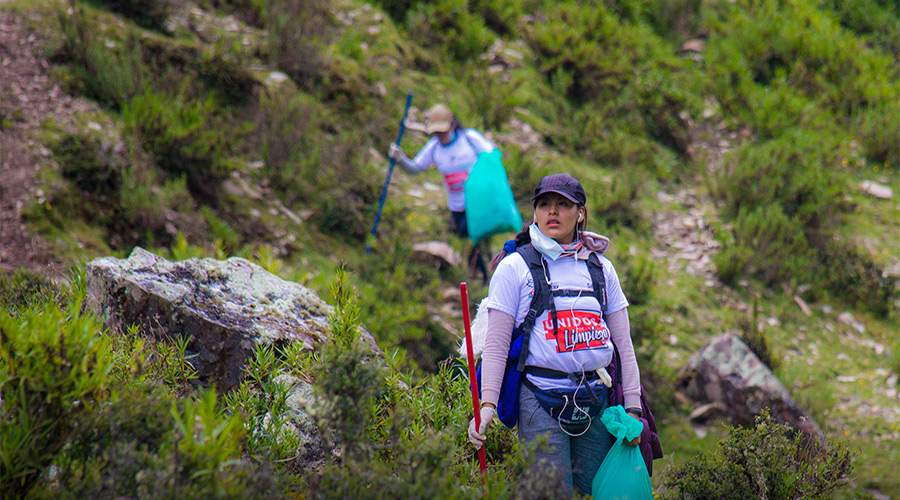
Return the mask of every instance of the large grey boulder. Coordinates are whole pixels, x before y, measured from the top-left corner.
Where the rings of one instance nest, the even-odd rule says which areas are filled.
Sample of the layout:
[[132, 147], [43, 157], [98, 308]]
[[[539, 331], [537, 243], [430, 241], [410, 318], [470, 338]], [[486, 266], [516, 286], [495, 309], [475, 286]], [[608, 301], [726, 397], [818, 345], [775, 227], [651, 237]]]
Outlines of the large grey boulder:
[[[239, 384], [243, 367], [257, 344], [283, 345], [289, 342], [302, 342], [305, 348], [311, 349], [329, 340], [330, 328], [327, 317], [333, 308], [320, 299], [315, 292], [296, 283], [284, 280], [248, 260], [236, 257], [224, 260], [194, 258], [179, 262], [171, 262], [137, 246], [127, 259], [101, 258], [89, 263], [86, 270], [87, 294], [85, 305], [97, 313], [109, 329], [124, 331], [132, 324], [138, 325], [141, 331], [162, 339], [191, 337], [188, 350], [198, 355], [192, 359], [203, 381], [215, 383], [221, 392]], [[361, 330], [361, 335], [377, 353], [378, 349], [370, 334]]]
[[768, 408], [773, 418], [803, 432], [805, 436], [824, 439], [824, 435], [818, 426], [795, 401], [785, 387], [740, 338], [728, 332], [714, 338], [687, 362], [678, 375], [679, 386], [693, 399], [701, 404], [718, 403], [735, 423], [746, 425], [752, 424], [756, 415]]

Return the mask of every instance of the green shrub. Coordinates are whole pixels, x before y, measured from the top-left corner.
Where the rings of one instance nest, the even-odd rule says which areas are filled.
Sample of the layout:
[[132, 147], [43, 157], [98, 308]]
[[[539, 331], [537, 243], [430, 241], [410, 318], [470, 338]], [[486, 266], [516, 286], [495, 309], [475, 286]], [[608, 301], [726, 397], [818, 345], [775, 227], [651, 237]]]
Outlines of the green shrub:
[[98, 138], [90, 135], [74, 135], [66, 134], [58, 141], [52, 145], [52, 149], [61, 167], [60, 171], [63, 177], [73, 182], [75, 186], [96, 202], [116, 204], [122, 182], [121, 166], [117, 158], [109, 152], [104, 152], [109, 149], [109, 145], [103, 145]]
[[759, 305], [758, 300], [754, 300], [752, 312], [749, 316], [738, 316], [738, 325], [740, 329], [740, 337], [752, 352], [758, 357], [760, 361], [770, 368], [773, 372], [779, 368], [780, 362], [780, 358], [774, 356], [764, 333], [759, 329]]
[[193, 195], [202, 199], [214, 199], [217, 184], [226, 177], [230, 167], [225, 160], [232, 149], [234, 140], [226, 131], [221, 117], [217, 116], [217, 102], [211, 97], [198, 101], [192, 101], [180, 96], [171, 99], [160, 93], [149, 91], [135, 97], [125, 104], [121, 114], [127, 130], [137, 136], [162, 170], [175, 177], [185, 175], [188, 187]]
[[737, 217], [740, 212], [758, 208], [776, 206], [787, 216], [797, 223], [812, 244], [820, 243], [820, 237], [830, 228], [840, 223], [841, 213], [849, 209], [842, 196], [846, 190], [843, 178], [839, 172], [840, 158], [846, 146], [826, 134], [801, 129], [792, 131], [777, 139], [758, 145], [741, 147], [725, 158], [728, 164], [714, 179], [712, 188], [715, 195], [723, 201], [726, 216]]
[[[329, 316], [331, 328], [331, 341], [325, 343], [320, 350], [320, 364], [316, 372], [321, 375], [317, 378], [318, 407], [312, 417], [334, 432], [331, 447], [338, 446], [342, 448], [342, 455], [348, 462], [365, 461], [372, 458], [374, 450], [369, 438], [370, 427], [373, 421], [373, 407], [376, 399], [384, 388], [384, 366], [371, 352], [370, 347], [359, 339], [359, 308], [354, 290], [348, 285], [346, 273], [342, 267], [338, 269], [331, 288], [336, 304]], [[332, 434], [324, 433], [327, 442], [332, 439]]]
[[138, 25], [145, 28], [163, 32], [165, 20], [166, 21], [173, 6], [171, 0], [89, 0], [93, 3], [105, 6], [111, 11], [132, 20]]
[[102, 104], [116, 109], [120, 107], [128, 100], [143, 91], [150, 81], [150, 69], [143, 61], [143, 52], [139, 35], [133, 31], [128, 31], [124, 40], [104, 39], [79, 6], [73, 5], [68, 12], [60, 10], [57, 16], [63, 37], [61, 57], [72, 63], [73, 84], [82, 92]]
[[129, 385], [110, 402], [93, 415], [84, 418], [65, 453], [55, 480], [38, 489], [37, 498], [77, 499], [82, 498], [172, 498], [199, 499], [284, 498], [270, 469], [240, 460], [242, 430], [241, 421], [235, 416], [223, 416], [217, 407], [215, 391], [206, 391], [199, 397], [177, 401], [164, 387], [148, 383]]
[[260, 97], [256, 129], [264, 163], [264, 174], [271, 182], [273, 187], [283, 198], [289, 206], [296, 202], [310, 199], [314, 195], [315, 183], [310, 181], [314, 178], [322, 160], [324, 149], [320, 143], [325, 139], [317, 128], [324, 119], [324, 111], [316, 99], [308, 94], [291, 92], [287, 88], [271, 88]]
[[513, 142], [502, 146], [502, 161], [506, 170], [508, 179], [515, 199], [527, 204], [527, 210], [521, 210], [523, 217], [531, 213], [531, 200], [534, 188], [543, 176], [550, 174], [550, 166], [537, 160], [533, 152], [524, 150], [518, 145]]
[[486, 26], [483, 19], [470, 11], [466, 0], [438, 0], [434, 2], [418, 2], [412, 11], [407, 14], [409, 33], [413, 40], [425, 47], [440, 47], [446, 50], [449, 55], [458, 61], [473, 59], [485, 52], [495, 37]]
[[472, 107], [474, 115], [480, 118], [481, 122], [465, 126], [473, 126], [481, 130], [498, 130], [509, 121], [512, 116], [514, 108], [520, 104], [521, 99], [517, 97], [516, 92], [518, 88], [522, 83], [521, 79], [512, 79], [505, 81], [503, 75], [491, 73], [482, 65], [469, 63], [463, 67], [462, 80], [466, 82], [471, 97], [469, 101]]
[[656, 285], [658, 271], [653, 259], [644, 253], [633, 255], [623, 252], [620, 257], [622, 266], [620, 273], [621, 284], [631, 304], [640, 305], [651, 303]]
[[[841, 114], [860, 106], [890, 98], [893, 93], [890, 79], [896, 79], [897, 69], [891, 56], [866, 46], [863, 41], [842, 29], [830, 14], [813, 2], [795, 2], [787, 5], [773, 0], [758, 2], [743, 1], [719, 4], [706, 10], [710, 36], [709, 62], [715, 66], [722, 62], [722, 57], [740, 60], [739, 71], [748, 73], [761, 90], [778, 82], [797, 91], [811, 101], [824, 105], [826, 109]], [[728, 68], [723, 75], [727, 78], [739, 77]], [[720, 52], [719, 40], [730, 46]]]
[[867, 250], [857, 247], [853, 243], [836, 239], [829, 240], [823, 248], [818, 250], [818, 258], [822, 268], [829, 271], [819, 276], [822, 287], [829, 290], [833, 296], [840, 297], [842, 302], [865, 308], [883, 317], [887, 317], [893, 312], [897, 310], [896, 301], [900, 293], [900, 278], [885, 273], [881, 266], [875, 263]]
[[770, 286], [779, 283], [805, 283], [814, 277], [811, 265], [816, 262], [815, 255], [811, 250], [799, 221], [786, 215], [779, 206], [764, 205], [754, 209], [742, 209], [734, 221], [732, 230], [724, 243], [722, 251], [714, 257], [716, 272], [725, 283], [735, 283], [740, 279], [747, 277], [755, 277]]
[[698, 0], [650, 0], [646, 5], [643, 16], [653, 27], [655, 33], [676, 43], [680, 43], [687, 39], [697, 37], [702, 21], [702, 2]]
[[0, 271], [0, 310], [7, 311], [12, 314], [48, 302], [61, 302], [62, 292], [56, 284], [37, 273], [20, 268], [16, 273]]
[[220, 242], [219, 246], [225, 254], [231, 255], [236, 251], [241, 242], [241, 235], [226, 221], [217, 215], [213, 209], [207, 206], [203, 206], [200, 210], [203, 217], [212, 235]]
[[900, 100], [895, 99], [890, 102], [870, 107], [857, 114], [854, 119], [857, 137], [862, 147], [863, 154], [873, 163], [886, 165], [900, 165], [900, 143], [897, 139], [900, 135]]
[[378, 0], [378, 4], [382, 6], [386, 13], [394, 20], [396, 24], [403, 24], [409, 11], [415, 8], [423, 0]]
[[597, 183], [592, 187], [588, 187], [588, 199], [593, 201], [588, 206], [592, 214], [596, 215], [604, 226], [608, 228], [614, 228], [619, 226], [637, 229], [646, 221], [641, 213], [639, 205], [639, 199], [644, 178], [640, 171], [625, 171], [614, 180], [611, 185]]
[[614, 14], [606, 4], [584, 3], [570, 0], [535, 13], [536, 22], [527, 30], [526, 40], [539, 57], [540, 71], [549, 78], [556, 79], [559, 90], [576, 102], [584, 102], [596, 99], [604, 100], [613, 98], [634, 80], [636, 72], [647, 60], [660, 61], [668, 58], [663, 48], [650, 30], [644, 26], [627, 21]]
[[858, 34], [864, 35], [870, 38], [883, 48], [885, 52], [895, 54], [900, 53], [900, 27], [896, 21], [900, 16], [900, 4], [890, 0], [877, 0], [873, 1], [861, 0], [830, 0], [824, 4], [835, 12], [841, 25]]
[[849, 482], [853, 466], [854, 453], [844, 444], [824, 445], [804, 438], [801, 433], [791, 438], [792, 431], [790, 427], [775, 422], [767, 411], [758, 417], [753, 428], [733, 428], [726, 439], [720, 442], [720, 453], [702, 455], [692, 458], [668, 473], [659, 492], [664, 499], [689, 498], [732, 500], [767, 498], [774, 500], [801, 499], [823, 499]]
[[3, 403], [0, 407], [0, 492], [4, 498], [14, 498], [28, 492], [36, 483], [40, 475], [66, 443], [76, 421], [81, 415], [93, 413], [105, 399], [112, 356], [109, 342], [90, 315], [69, 315], [52, 303], [24, 311], [16, 317], [0, 315], [0, 391]]
[[207, 88], [228, 103], [235, 105], [243, 105], [250, 101], [258, 82], [250, 69], [252, 62], [247, 49], [238, 42], [230, 44], [221, 41], [204, 48], [192, 62], [193, 68], [199, 81], [203, 82]]
[[272, 64], [278, 69], [291, 76], [294, 81], [305, 88], [312, 88], [312, 84], [325, 74], [327, 66], [324, 55], [333, 35], [333, 22], [328, 0], [266, 0], [266, 27], [269, 33], [269, 56]]
[[314, 219], [318, 227], [323, 231], [356, 242], [362, 241], [370, 231], [381, 189], [383, 171], [372, 167], [365, 159], [366, 151], [359, 147], [355, 134], [344, 133], [331, 139], [323, 145], [322, 162], [307, 181], [315, 186], [313, 203], [316, 210]]

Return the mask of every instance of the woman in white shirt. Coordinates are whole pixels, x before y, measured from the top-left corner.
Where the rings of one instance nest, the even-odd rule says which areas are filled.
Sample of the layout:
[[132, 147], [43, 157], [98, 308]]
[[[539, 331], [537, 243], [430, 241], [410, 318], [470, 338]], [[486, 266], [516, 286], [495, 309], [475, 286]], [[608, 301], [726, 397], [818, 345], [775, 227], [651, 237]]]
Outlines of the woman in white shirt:
[[[482, 446], [487, 427], [494, 418], [514, 327], [522, 327], [536, 293], [534, 272], [542, 273], [541, 279], [553, 305], [553, 314], [547, 309], [534, 318], [527, 349], [518, 400], [519, 404], [517, 426], [519, 441], [526, 448], [546, 439], [548, 447], [531, 450], [536, 459], [532, 472], [559, 482], [563, 490], [559, 498], [570, 497], [573, 489], [589, 496], [594, 476], [613, 443], [613, 439], [599, 419], [603, 409], [608, 406], [608, 391], [597, 371], [611, 363], [614, 344], [620, 353], [624, 406], [628, 415], [641, 420], [640, 377], [631, 338], [627, 310], [628, 302], [621, 288], [614, 266], [603, 254], [610, 243], [608, 238], [584, 230], [587, 216], [585, 192], [578, 180], [566, 173], [543, 177], [536, 188], [533, 200], [534, 222], [517, 237], [518, 252], [509, 248], [499, 255], [499, 263], [491, 280], [487, 304], [488, 326], [483, 354], [481, 426], [476, 430], [473, 418], [469, 428], [469, 439], [477, 449]], [[605, 282], [605, 307], [594, 293], [594, 282], [588, 261], [598, 262]], [[534, 269], [526, 262], [524, 250], [533, 254]], [[581, 403], [572, 405], [577, 391]], [[638, 445], [639, 437], [627, 444]], [[539, 257], [542, 270], [536, 270]]]
[[[495, 146], [476, 130], [463, 128], [450, 110], [444, 104], [437, 104], [426, 112], [425, 132], [432, 136], [422, 149], [411, 159], [405, 155], [400, 147], [392, 143], [387, 156], [396, 160], [406, 172], [416, 175], [434, 165], [442, 176], [451, 216], [451, 226], [462, 239], [468, 237], [465, 209], [465, 196], [464, 185], [480, 153], [492, 151]], [[469, 265], [481, 271], [485, 284], [488, 279], [487, 267], [477, 244], [469, 255]]]

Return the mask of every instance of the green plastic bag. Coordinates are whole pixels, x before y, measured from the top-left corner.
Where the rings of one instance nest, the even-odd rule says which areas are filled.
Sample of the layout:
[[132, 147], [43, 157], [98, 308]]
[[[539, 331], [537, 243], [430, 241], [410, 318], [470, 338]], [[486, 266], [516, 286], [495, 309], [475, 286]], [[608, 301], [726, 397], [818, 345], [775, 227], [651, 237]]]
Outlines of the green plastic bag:
[[600, 467], [592, 482], [592, 495], [595, 500], [653, 500], [652, 486], [647, 469], [638, 446], [629, 446], [622, 441], [629, 441], [640, 435], [643, 428], [642, 422], [627, 415], [622, 406], [614, 406], [606, 409], [600, 419], [616, 440]]
[[518, 232], [522, 229], [523, 221], [515, 202], [501, 158], [503, 153], [496, 148], [489, 152], [481, 152], [465, 183], [466, 216], [469, 239], [476, 244], [492, 235], [508, 232]]

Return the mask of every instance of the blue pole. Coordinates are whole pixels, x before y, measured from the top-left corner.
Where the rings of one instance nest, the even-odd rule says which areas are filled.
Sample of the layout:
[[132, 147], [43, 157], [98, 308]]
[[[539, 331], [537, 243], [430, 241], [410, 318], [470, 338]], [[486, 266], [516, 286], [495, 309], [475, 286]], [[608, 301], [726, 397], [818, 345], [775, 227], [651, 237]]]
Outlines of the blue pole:
[[[391, 158], [387, 175], [380, 197], [379, 203], [371, 233], [372, 237], [376, 237], [378, 224], [379, 224], [391, 177], [396, 162], [395, 158]], [[411, 91], [407, 97], [403, 116], [400, 122], [399, 131], [395, 144], [399, 147], [405, 128], [405, 123], [413, 96]], [[366, 246], [366, 253], [371, 253], [371, 246]]]

